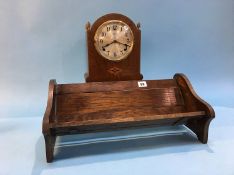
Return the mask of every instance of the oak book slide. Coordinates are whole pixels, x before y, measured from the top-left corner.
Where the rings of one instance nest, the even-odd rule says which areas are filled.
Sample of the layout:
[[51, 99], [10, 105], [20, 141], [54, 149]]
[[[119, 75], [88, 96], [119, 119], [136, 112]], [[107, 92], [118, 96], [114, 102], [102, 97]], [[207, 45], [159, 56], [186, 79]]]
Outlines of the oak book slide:
[[211, 106], [197, 95], [187, 77], [183, 74], [175, 74], [172, 79], [156, 80], [142, 80], [143, 76], [140, 72], [140, 58], [141, 38], [140, 23], [136, 24], [126, 16], [112, 13], [101, 17], [95, 21], [93, 25], [88, 22], [86, 26], [88, 61], [88, 71], [85, 75], [86, 83], [68, 84], [57, 84], [55, 80], [50, 80], [47, 106], [44, 116], [42, 129], [45, 141], [47, 163], [53, 161], [56, 136], [108, 131], [115, 130], [142, 127], [184, 125], [194, 132], [202, 143], [207, 143], [208, 137], [208, 130], [210, 122], [215, 116], [214, 111]]

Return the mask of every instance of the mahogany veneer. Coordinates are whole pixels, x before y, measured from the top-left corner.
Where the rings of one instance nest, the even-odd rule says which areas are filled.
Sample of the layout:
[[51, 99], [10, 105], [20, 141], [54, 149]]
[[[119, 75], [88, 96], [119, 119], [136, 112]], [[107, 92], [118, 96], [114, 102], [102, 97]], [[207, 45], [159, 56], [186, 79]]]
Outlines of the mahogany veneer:
[[174, 79], [162, 80], [145, 80], [147, 83], [147, 87], [138, 87], [138, 81], [134, 80], [128, 81], [98, 82], [94, 82], [75, 84], [56, 84], [56, 80], [51, 80], [49, 84], [49, 90], [47, 106], [43, 121], [43, 130], [46, 146], [46, 152], [47, 162], [52, 162], [55, 140], [57, 135], [76, 134], [80, 134], [90, 132], [95, 132], [134, 127], [142, 127], [162, 125], [175, 125], [184, 124], [194, 132], [202, 143], [207, 143], [209, 123], [215, 116], [214, 111], [210, 105], [197, 96], [186, 76], [182, 74], [175, 74]]

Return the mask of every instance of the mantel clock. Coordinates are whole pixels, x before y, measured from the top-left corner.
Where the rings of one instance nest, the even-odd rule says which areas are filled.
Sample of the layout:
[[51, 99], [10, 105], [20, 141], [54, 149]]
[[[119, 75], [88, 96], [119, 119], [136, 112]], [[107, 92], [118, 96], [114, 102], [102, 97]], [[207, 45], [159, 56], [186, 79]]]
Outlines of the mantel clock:
[[86, 82], [105, 81], [137, 80], [141, 80], [143, 77], [140, 73], [140, 49], [141, 37], [140, 24], [135, 24], [127, 17], [123, 15], [119, 14], [112, 13], [101, 17], [95, 21], [93, 25], [88, 22], [86, 26], [87, 38], [88, 64], [88, 72], [85, 74]]

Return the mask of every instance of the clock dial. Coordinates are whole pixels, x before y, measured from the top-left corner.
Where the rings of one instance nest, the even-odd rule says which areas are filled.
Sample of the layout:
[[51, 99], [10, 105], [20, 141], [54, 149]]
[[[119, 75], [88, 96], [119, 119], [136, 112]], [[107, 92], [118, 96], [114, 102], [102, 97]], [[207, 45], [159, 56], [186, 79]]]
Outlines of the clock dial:
[[134, 39], [132, 31], [129, 26], [125, 23], [121, 21], [117, 20], [111, 20], [102, 24], [97, 30], [94, 37], [95, 46], [98, 53], [108, 60], [117, 61], [121, 60], [125, 58], [131, 53], [134, 43]]

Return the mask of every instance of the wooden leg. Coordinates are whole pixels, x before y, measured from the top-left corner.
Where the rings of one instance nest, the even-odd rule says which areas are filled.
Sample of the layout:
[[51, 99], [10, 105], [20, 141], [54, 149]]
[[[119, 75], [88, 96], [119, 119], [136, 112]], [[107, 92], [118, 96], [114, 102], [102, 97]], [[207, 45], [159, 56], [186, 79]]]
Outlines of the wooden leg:
[[214, 118], [210, 118], [206, 117], [208, 118], [194, 119], [192, 119], [187, 122], [186, 126], [194, 132], [197, 136], [199, 141], [200, 141], [204, 144], [206, 144], [208, 140], [208, 133], [210, 121]]
[[52, 135], [44, 135], [45, 142], [46, 154], [47, 162], [50, 163], [53, 161], [54, 146], [55, 144], [56, 137]]

